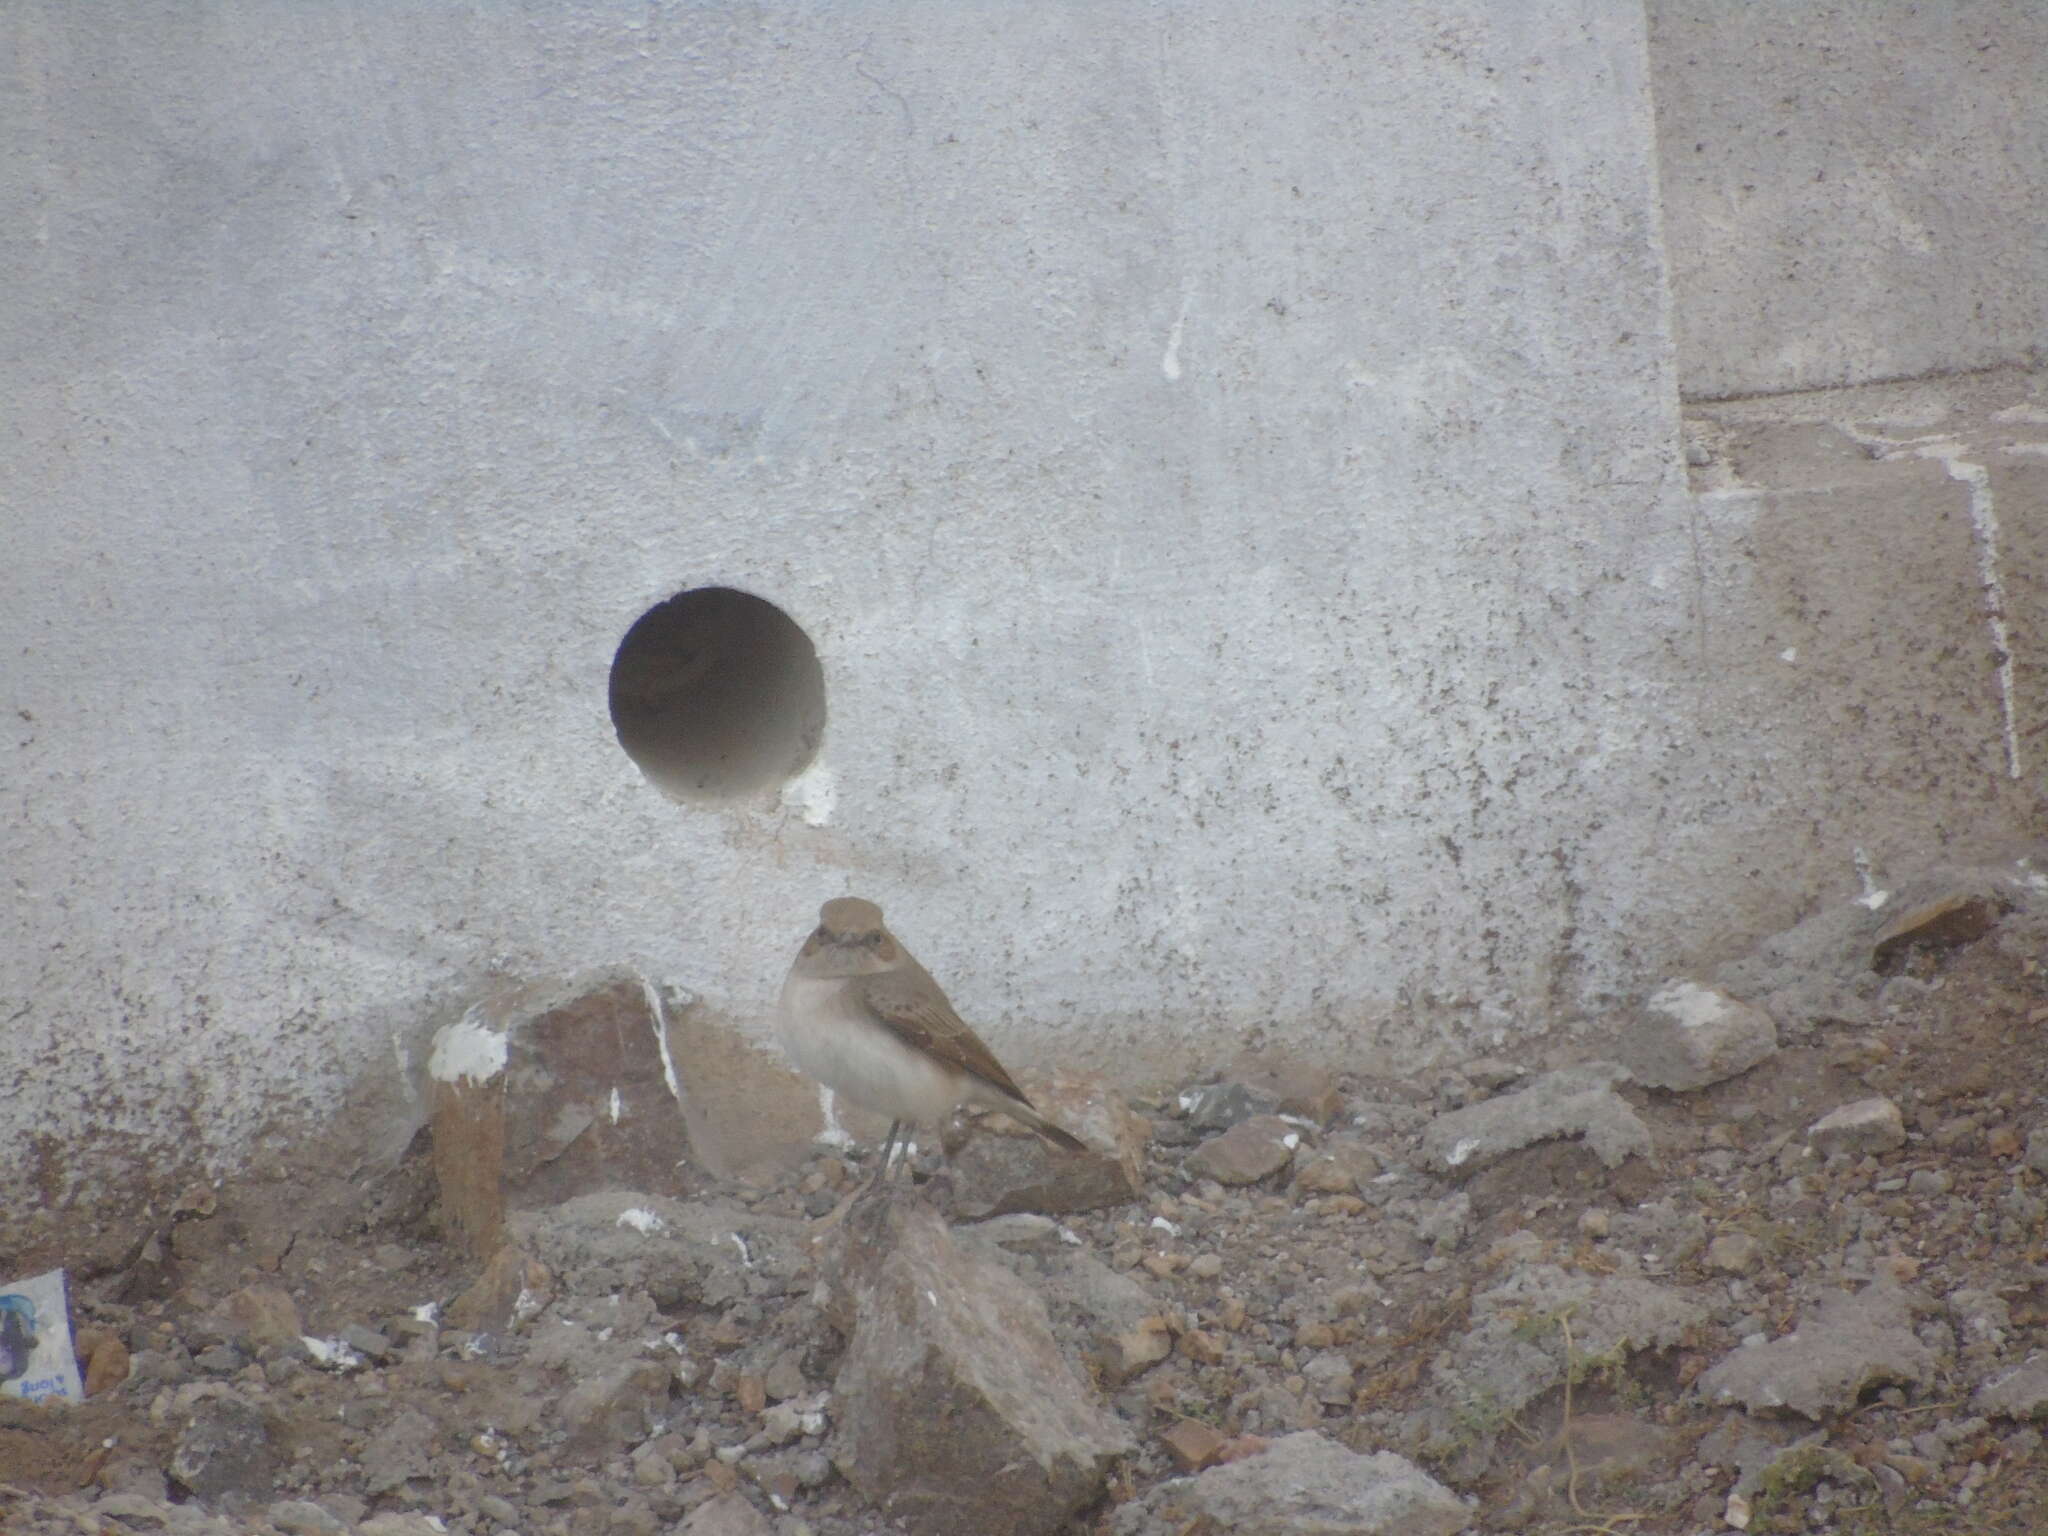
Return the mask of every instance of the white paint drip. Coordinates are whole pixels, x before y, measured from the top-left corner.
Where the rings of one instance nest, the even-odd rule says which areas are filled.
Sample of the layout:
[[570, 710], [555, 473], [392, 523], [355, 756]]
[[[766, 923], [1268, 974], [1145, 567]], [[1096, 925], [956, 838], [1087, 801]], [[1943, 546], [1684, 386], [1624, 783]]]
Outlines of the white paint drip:
[[669, 1046], [665, 1013], [659, 989], [651, 980], [642, 977], [643, 992], [652, 1020], [652, 1026], [662, 1065], [666, 1085], [679, 1106], [683, 1106], [684, 1099], [673, 1057]]
[[1182, 1234], [1182, 1229], [1167, 1218], [1155, 1215], [1149, 1224], [1152, 1228], [1163, 1231], [1170, 1237], [1179, 1238]]
[[622, 1120], [623, 1114], [622, 1096], [619, 1089], [615, 1086], [610, 1090], [608, 1110], [611, 1123], [616, 1126]]
[[429, 1075], [436, 1081], [454, 1083], [466, 1080], [480, 1083], [487, 1082], [504, 1069], [508, 1059], [509, 1045], [506, 1035], [483, 1021], [478, 1008], [473, 1007], [457, 1022], [438, 1032], [428, 1065]]
[[2012, 648], [2006, 618], [2007, 606], [1999, 560], [1999, 525], [1988, 470], [1982, 465], [1962, 458], [1963, 445], [1952, 438], [1919, 447], [1919, 456], [1940, 460], [1949, 477], [1968, 486], [1971, 518], [1976, 537], [1978, 569], [1997, 668], [2008, 776], [2016, 780], [2023, 776], [2014, 699], [2015, 685]]
[[1480, 1138], [1464, 1138], [1457, 1142], [1446, 1156], [1446, 1163], [1452, 1167], [1461, 1166], [1482, 1144]]
[[843, 1151], [854, 1145], [855, 1138], [836, 1119], [836, 1097], [830, 1088], [820, 1083], [818, 1090], [818, 1100], [823, 1126], [814, 1139], [815, 1143]]
[[1161, 362], [1162, 375], [1170, 382], [1178, 381], [1182, 375], [1180, 353], [1192, 296], [1191, 292], [1184, 292], [1176, 319], [1173, 323]]
[[1853, 861], [1862, 892], [1857, 901], [1871, 911], [1879, 910], [1889, 899], [1891, 893], [1878, 887], [1874, 879], [1872, 862], [1865, 849], [1859, 846], [1853, 849]]
[[741, 1257], [743, 1268], [751, 1269], [753, 1265], [749, 1248], [747, 1244], [740, 1234], [735, 1232], [728, 1235], [737, 1247]]
[[1781, 660], [1787, 663], [1796, 663], [1798, 652], [1796, 646], [1787, 648], [1779, 653]]
[[400, 1084], [409, 1103], [417, 1104], [419, 1100], [418, 1091], [413, 1081], [410, 1054], [400, 1032], [395, 1030], [391, 1034], [391, 1041]]
[[657, 1213], [644, 1208], [634, 1207], [621, 1212], [617, 1218], [617, 1225], [630, 1228], [646, 1236], [659, 1235], [667, 1230], [667, 1224]]
[[782, 787], [781, 796], [784, 802], [794, 807], [807, 826], [822, 827], [828, 825], [836, 808], [836, 776], [824, 765], [814, 762], [806, 771]]

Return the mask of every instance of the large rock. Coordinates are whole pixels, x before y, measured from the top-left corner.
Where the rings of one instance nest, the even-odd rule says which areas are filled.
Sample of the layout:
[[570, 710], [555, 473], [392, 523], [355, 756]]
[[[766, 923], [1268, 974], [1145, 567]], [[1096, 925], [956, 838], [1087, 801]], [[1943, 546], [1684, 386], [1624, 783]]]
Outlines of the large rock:
[[437, 1033], [428, 1065], [434, 1162], [445, 1215], [477, 1256], [488, 1257], [499, 1245], [506, 1211], [546, 1207], [578, 1195], [614, 1189], [686, 1193], [685, 1170], [695, 1167], [720, 1175], [800, 1155], [820, 1123], [815, 1093], [770, 1055], [706, 1024], [686, 1002], [632, 973], [602, 970], [530, 982], [487, 997]]
[[941, 1536], [969, 1530], [994, 1536], [1056, 1531], [1102, 1492], [1111, 1461], [1134, 1447], [1129, 1431], [1108, 1413], [1054, 1340], [1043, 1301], [1012, 1274], [956, 1245], [939, 1214], [913, 1196], [897, 1195], [857, 1204], [846, 1220], [838, 1267], [851, 1334], [836, 1386], [839, 1428], [835, 1459], [849, 1482], [889, 1517], [902, 1519], [915, 1531]]
[[1698, 1392], [1710, 1402], [1738, 1402], [1754, 1413], [1795, 1413], [1814, 1420], [1849, 1410], [1870, 1387], [1882, 1384], [1924, 1385], [1933, 1375], [1937, 1359], [1915, 1334], [1909, 1298], [1897, 1286], [1880, 1282], [1854, 1295], [1841, 1294], [1823, 1302], [1800, 1328], [1778, 1340], [1739, 1347], [1699, 1377]]
[[1648, 1087], [1685, 1091], [1700, 1089], [1739, 1074], [1774, 1054], [1778, 1047], [1776, 1027], [1769, 1015], [1721, 992], [1683, 979], [1667, 984], [1645, 1000], [1640, 1016], [1618, 1046], [1618, 1054], [1637, 1081]]
[[1470, 1523], [1473, 1511], [1415, 1464], [1392, 1452], [1356, 1453], [1312, 1430], [1283, 1436], [1262, 1453], [1161, 1485], [1144, 1499], [1119, 1509], [1112, 1529], [1120, 1536], [1148, 1536], [1161, 1531], [1259, 1532], [1263, 1536], [1452, 1536]]
[[1612, 1087], [1628, 1073], [1610, 1063], [1593, 1063], [1543, 1074], [1518, 1091], [1437, 1116], [1423, 1133], [1423, 1155], [1438, 1172], [1465, 1177], [1517, 1150], [1545, 1139], [1580, 1137], [1608, 1169], [1618, 1167], [1629, 1155], [1649, 1157], [1654, 1149], [1649, 1129]]
[[950, 1156], [953, 1214], [971, 1222], [1015, 1212], [1071, 1213], [1126, 1203], [1141, 1194], [1148, 1127], [1102, 1079], [1063, 1074], [1046, 1085], [1033, 1085], [1031, 1097], [1041, 1110], [1087, 1143], [1087, 1151], [1075, 1153], [1052, 1148], [1031, 1133], [997, 1134], [994, 1122]]

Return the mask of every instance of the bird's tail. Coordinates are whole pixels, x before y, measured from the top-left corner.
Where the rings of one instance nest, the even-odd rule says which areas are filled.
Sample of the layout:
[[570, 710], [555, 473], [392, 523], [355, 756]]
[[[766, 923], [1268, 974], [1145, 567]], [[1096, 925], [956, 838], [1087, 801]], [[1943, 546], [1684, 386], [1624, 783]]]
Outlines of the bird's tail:
[[1043, 1115], [1027, 1102], [1021, 1100], [1003, 1105], [1006, 1112], [1032, 1130], [1050, 1145], [1071, 1153], [1077, 1153], [1089, 1150], [1085, 1143]]

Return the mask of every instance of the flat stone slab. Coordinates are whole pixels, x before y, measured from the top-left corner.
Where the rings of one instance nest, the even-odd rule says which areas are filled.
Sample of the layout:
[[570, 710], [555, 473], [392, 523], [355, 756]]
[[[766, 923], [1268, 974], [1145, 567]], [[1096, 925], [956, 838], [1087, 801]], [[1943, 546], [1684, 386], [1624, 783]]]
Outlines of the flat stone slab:
[[1630, 1274], [1591, 1276], [1544, 1262], [1521, 1267], [1499, 1284], [1472, 1299], [1472, 1327], [1449, 1343], [1430, 1363], [1427, 1400], [1409, 1420], [1404, 1443], [1431, 1458], [1450, 1457], [1469, 1436], [1466, 1426], [1471, 1405], [1481, 1402], [1502, 1415], [1512, 1415], [1563, 1383], [1569, 1370], [1585, 1371], [1588, 1361], [1621, 1363], [1640, 1351], [1673, 1349], [1709, 1317], [1708, 1308], [1690, 1292]]
[[1880, 1282], [1855, 1295], [1841, 1294], [1822, 1302], [1801, 1328], [1775, 1341], [1738, 1347], [1700, 1377], [1697, 1391], [1710, 1402], [1737, 1402], [1755, 1413], [1792, 1413], [1816, 1420], [1847, 1411], [1873, 1386], [1885, 1384], [1925, 1385], [1937, 1365], [1934, 1353], [1915, 1335], [1909, 1299], [1898, 1287]]
[[1973, 1396], [1973, 1406], [1982, 1414], [2021, 1420], [2036, 1420], [2048, 1418], [2048, 1355], [2037, 1355], [2016, 1368], [1986, 1382]]
[[1617, 1167], [1629, 1156], [1651, 1156], [1654, 1147], [1648, 1126], [1612, 1088], [1629, 1074], [1613, 1063], [1593, 1063], [1542, 1074], [1522, 1089], [1437, 1116], [1423, 1132], [1423, 1157], [1438, 1171], [1463, 1178], [1524, 1147], [1549, 1139], [1579, 1137], [1609, 1169]]
[[1120, 1536], [1150, 1536], [1157, 1531], [1207, 1530], [1260, 1533], [1264, 1536], [1452, 1536], [1470, 1524], [1474, 1511], [1414, 1463], [1392, 1452], [1356, 1453], [1313, 1430], [1277, 1438], [1265, 1452], [1162, 1485], [1145, 1499], [1119, 1509], [1112, 1528]]

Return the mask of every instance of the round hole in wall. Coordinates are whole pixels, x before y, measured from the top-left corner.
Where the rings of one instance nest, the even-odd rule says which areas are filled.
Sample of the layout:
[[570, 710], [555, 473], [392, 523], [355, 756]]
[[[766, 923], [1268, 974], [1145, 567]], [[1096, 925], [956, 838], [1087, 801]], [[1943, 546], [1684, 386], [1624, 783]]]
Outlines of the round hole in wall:
[[609, 681], [609, 710], [621, 746], [651, 782], [672, 798], [691, 803], [726, 802], [792, 778], [809, 765], [821, 742], [825, 719], [823, 676], [814, 646], [800, 626], [775, 604], [746, 592], [716, 586], [686, 590], [649, 609], [628, 629], [615, 654]]

